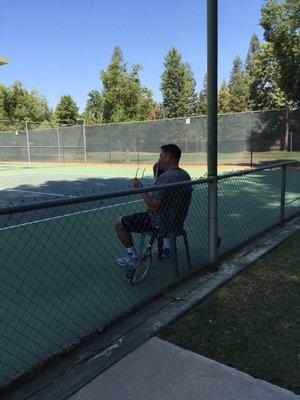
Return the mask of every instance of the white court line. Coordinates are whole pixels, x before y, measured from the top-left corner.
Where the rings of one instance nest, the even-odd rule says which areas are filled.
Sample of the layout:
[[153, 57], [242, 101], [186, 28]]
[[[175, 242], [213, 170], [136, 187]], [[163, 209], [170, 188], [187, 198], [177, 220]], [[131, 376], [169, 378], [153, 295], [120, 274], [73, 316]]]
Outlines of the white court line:
[[51, 193], [45, 192], [41, 192], [26, 190], [18, 189], [4, 188], [0, 188], [0, 191], [6, 191], [23, 192], [33, 194], [46, 195], [60, 197], [69, 197], [74, 198], [78, 196], [72, 196], [72, 195]]
[[11, 229], [26, 226], [33, 224], [36, 224], [42, 222], [49, 221], [57, 219], [64, 218], [72, 216], [91, 212], [107, 209], [124, 205], [131, 204], [139, 202], [143, 202], [143, 200], [136, 200], [129, 202], [125, 202], [112, 205], [81, 211], [80, 211], [73, 213], [65, 214], [53, 217], [37, 220], [24, 223], [16, 225], [8, 226], [9, 227], [0, 228], [0, 232], [9, 229]]
[[[78, 173], [78, 174], [70, 172], [71, 173], [65, 172], [67, 173], [61, 173], [57, 172], [59, 173], [53, 173], [53, 175], [72, 175], [78, 177], [85, 177], [85, 176], [93, 178], [98, 178], [100, 179], [105, 177], [106, 178], [128, 178], [127, 176], [113, 175], [92, 174], [86, 174]], [[20, 173], [21, 174], [11, 175], [5, 176], [0, 178], [2, 180], [12, 178], [20, 177], [24, 177], [24, 174]], [[44, 175], [48, 175], [49, 177], [49, 173], [43, 172], [35, 172], [28, 175], [29, 176]], [[129, 177], [129, 179], [133, 179], [133, 177]]]

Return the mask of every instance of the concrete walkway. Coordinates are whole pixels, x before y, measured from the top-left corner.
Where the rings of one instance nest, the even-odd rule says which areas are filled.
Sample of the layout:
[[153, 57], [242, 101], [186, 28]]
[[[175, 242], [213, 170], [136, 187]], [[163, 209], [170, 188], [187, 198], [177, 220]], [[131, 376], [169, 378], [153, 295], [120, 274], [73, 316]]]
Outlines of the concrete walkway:
[[207, 358], [181, 348], [154, 336], [92, 381], [68, 400], [208, 400], [299, 400], [300, 397], [289, 391], [278, 387], [261, 380], [256, 379], [246, 374]]

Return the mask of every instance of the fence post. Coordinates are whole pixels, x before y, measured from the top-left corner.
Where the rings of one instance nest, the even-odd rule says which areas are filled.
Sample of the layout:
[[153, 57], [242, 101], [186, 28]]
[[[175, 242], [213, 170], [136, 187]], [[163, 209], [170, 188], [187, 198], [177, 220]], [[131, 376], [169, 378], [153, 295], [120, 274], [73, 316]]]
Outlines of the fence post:
[[253, 132], [251, 132], [250, 141], [250, 167], [252, 171], [253, 168], [253, 140], [254, 142], [253, 136]]
[[217, 89], [218, 73], [217, 69], [218, 61], [218, 0], [207, 0], [207, 154], [208, 176], [211, 180], [208, 184], [208, 221], [209, 259], [210, 263], [215, 262], [218, 256], [218, 227], [217, 223], [218, 205], [217, 189], [218, 181], [218, 125], [217, 102]]
[[291, 129], [290, 134], [290, 146], [289, 151], [292, 152], [293, 152], [293, 132]]
[[112, 162], [111, 155], [111, 133], [109, 130], [109, 160], [110, 166]]
[[31, 158], [30, 149], [29, 134], [28, 127], [28, 123], [26, 120], [26, 135], [27, 147], [28, 161], [28, 165], [30, 168], [31, 164]]
[[61, 160], [61, 154], [60, 139], [59, 128], [59, 124], [57, 124], [56, 127], [57, 132], [57, 136], [58, 152], [59, 159], [59, 163], [60, 165], [62, 161]]
[[84, 162], [86, 166], [87, 163], [87, 155], [86, 140], [86, 127], [85, 120], [83, 120], [83, 134], [84, 150]]
[[280, 211], [280, 224], [283, 224], [285, 219], [285, 202], [286, 184], [286, 173], [287, 167], [285, 164], [283, 167], [282, 165], [282, 169], [281, 186], [281, 192]]
[[218, 192], [217, 194], [218, 186], [218, 178], [214, 176], [208, 184], [208, 206], [209, 228], [209, 235], [208, 240], [209, 238], [209, 259], [212, 263], [216, 260], [218, 253]]
[[139, 167], [140, 163], [140, 141], [139, 136], [138, 121], [136, 124], [137, 129], [136, 130], [136, 143], [137, 149], [136, 147], [137, 153], [137, 162]]

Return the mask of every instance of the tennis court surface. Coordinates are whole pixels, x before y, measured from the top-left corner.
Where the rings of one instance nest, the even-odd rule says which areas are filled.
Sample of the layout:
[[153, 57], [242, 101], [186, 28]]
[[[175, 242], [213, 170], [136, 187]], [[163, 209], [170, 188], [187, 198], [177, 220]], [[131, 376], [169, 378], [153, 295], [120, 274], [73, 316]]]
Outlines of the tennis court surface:
[[[38, 201], [44, 199], [58, 198], [68, 196], [77, 196], [85, 194], [121, 190], [126, 188], [130, 188], [138, 168], [136, 164], [130, 165], [101, 165], [94, 167], [87, 166], [69, 167], [45, 167], [39, 166], [29, 168], [15, 165], [3, 164], [0, 167], [0, 204], [15, 203], [22, 201]], [[152, 165], [146, 164], [140, 166], [138, 172], [139, 179], [144, 172], [144, 184], [148, 185], [153, 183], [153, 176]], [[206, 174], [206, 166], [186, 166], [192, 178], [198, 178]], [[222, 167], [223, 171], [233, 170], [230, 166]]]

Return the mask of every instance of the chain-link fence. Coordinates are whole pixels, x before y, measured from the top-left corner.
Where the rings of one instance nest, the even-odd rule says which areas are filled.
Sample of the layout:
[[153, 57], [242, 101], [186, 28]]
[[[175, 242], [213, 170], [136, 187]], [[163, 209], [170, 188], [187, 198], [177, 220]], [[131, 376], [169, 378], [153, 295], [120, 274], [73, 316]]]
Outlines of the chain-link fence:
[[[62, 164], [75, 163], [155, 163], [157, 152], [161, 145], [168, 143], [174, 143], [180, 146], [183, 153], [182, 160], [183, 164], [206, 164], [207, 133], [207, 118], [204, 116], [169, 120], [160, 120], [141, 122], [92, 125], [87, 125], [83, 122], [77, 126], [55, 126], [45, 129], [37, 123], [26, 123], [20, 124], [12, 130], [10, 122], [0, 123], [0, 162], [19, 162], [29, 164], [33, 162]], [[300, 150], [300, 109], [295, 110], [277, 110], [224, 115], [220, 115], [218, 120], [219, 128], [218, 150], [219, 156], [219, 164], [238, 165], [255, 165], [276, 160], [298, 159]]]
[[[8, 205], [0, 209], [0, 245], [1, 253], [0, 286], [0, 391], [32, 369], [40, 366], [52, 357], [71, 348], [92, 333], [99, 332], [118, 318], [123, 316], [177, 282], [191, 272], [203, 268], [208, 262], [208, 179], [200, 179], [195, 181], [86, 196], [58, 199], [29, 204]], [[218, 234], [220, 238], [219, 254], [222, 255], [277, 224], [300, 213], [300, 172], [299, 163], [282, 164], [218, 176]], [[163, 211], [158, 211], [158, 219], [152, 219], [150, 225], [146, 217], [135, 219], [134, 230], [142, 232], [152, 230], [153, 226], [159, 226], [152, 251], [152, 258], [141, 258], [144, 253], [141, 237], [146, 239], [144, 243], [146, 249], [151, 236], [134, 233], [133, 238], [140, 256], [132, 263], [117, 258], [127, 255], [117, 236], [115, 225], [118, 217], [144, 212], [146, 208], [140, 192], [154, 193], [164, 204]], [[158, 257], [154, 254], [158, 245], [159, 257], [164, 255], [162, 237], [168, 237], [171, 258]], [[121, 220], [126, 227], [134, 222]], [[143, 278], [140, 283], [134, 277]], [[148, 272], [144, 278], [144, 271]]]

